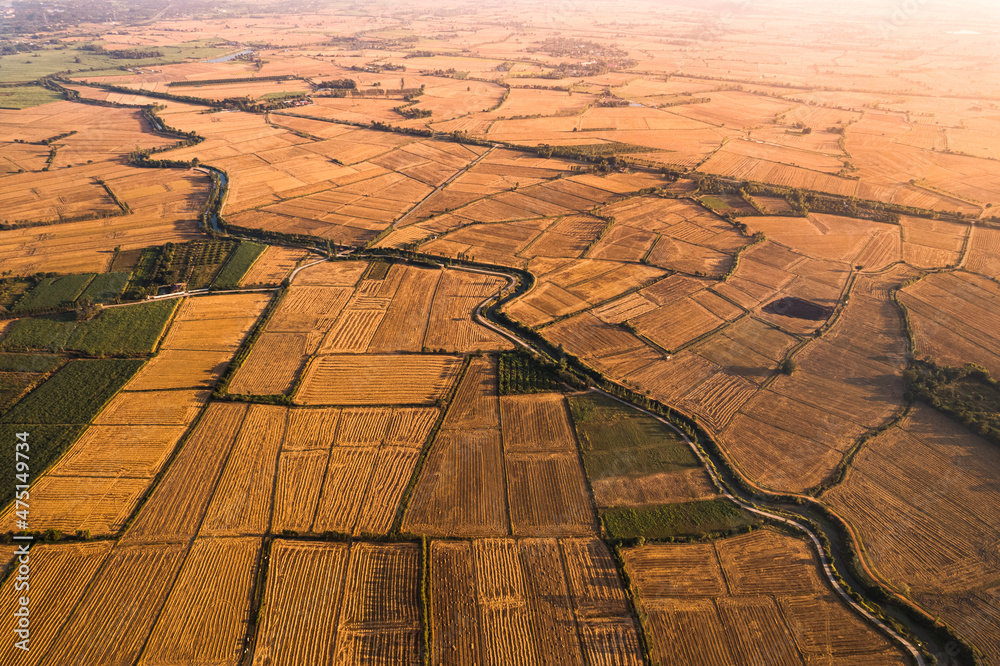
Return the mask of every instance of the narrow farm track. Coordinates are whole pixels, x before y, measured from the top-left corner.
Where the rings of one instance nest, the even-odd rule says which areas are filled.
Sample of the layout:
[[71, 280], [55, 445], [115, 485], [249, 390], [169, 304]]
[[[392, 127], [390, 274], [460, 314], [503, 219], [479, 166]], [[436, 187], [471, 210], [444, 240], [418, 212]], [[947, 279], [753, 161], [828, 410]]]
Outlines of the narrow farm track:
[[393, 226], [401, 226], [405, 221], [409, 217], [422, 206], [423, 203], [444, 189], [453, 181], [467, 172], [492, 153], [500, 145], [496, 144], [488, 149], [481, 155], [461, 169], [457, 171], [413, 206], [397, 220], [393, 224]]
[[[800, 522], [784, 516], [764, 510], [731, 492], [719, 476], [714, 465], [707, 456], [688, 436], [667, 420], [653, 413], [631, 404], [607, 392], [593, 387], [591, 391], [602, 394], [655, 419], [668, 426], [684, 439], [698, 458], [719, 490], [720, 494], [745, 510], [781, 523], [807, 535], [812, 543], [820, 559], [826, 578], [839, 595], [853, 610], [893, 639], [907, 651], [918, 666], [926, 666], [926, 662], [918, 649], [913, 644], [872, 614], [863, 606], [854, 600], [835, 578], [831, 563], [826, 556], [819, 537], [808, 527]], [[476, 322], [503, 336], [521, 347], [531, 351], [537, 351], [530, 343], [490, 321], [482, 313], [483, 308], [496, 297], [492, 296], [478, 305], [473, 314]], [[461, 270], [503, 277], [508, 280], [508, 289], [516, 285], [516, 278], [508, 274], [482, 269], [462, 267]], [[851, 538], [857, 542], [852, 530]]]

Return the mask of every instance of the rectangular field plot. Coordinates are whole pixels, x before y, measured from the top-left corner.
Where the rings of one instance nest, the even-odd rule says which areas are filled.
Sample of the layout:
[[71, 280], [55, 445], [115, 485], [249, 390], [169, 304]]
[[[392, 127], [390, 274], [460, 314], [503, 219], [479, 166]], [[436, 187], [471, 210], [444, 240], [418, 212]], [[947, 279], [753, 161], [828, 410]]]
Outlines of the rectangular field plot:
[[515, 535], [538, 536], [551, 535], [556, 536], [586, 534], [595, 532], [595, 517], [577, 452], [561, 454], [517, 454], [505, 453], [511, 527]]
[[487, 429], [462, 430], [441, 430], [432, 445], [408, 506], [403, 525], [405, 531], [438, 535], [500, 536], [510, 534], [503, 475], [503, 456], [499, 431]]
[[352, 546], [338, 629], [335, 663], [404, 664], [420, 664], [422, 634], [421, 630], [419, 546], [415, 544], [369, 544], [359, 543]]
[[767, 529], [706, 544], [659, 544], [628, 548], [624, 552], [625, 563], [644, 622], [653, 658], [663, 663], [723, 664], [740, 663], [838, 663], [852, 659], [856, 663], [895, 663], [903, 659], [903, 653], [847, 606], [822, 577], [818, 558], [806, 541]]
[[49, 476], [136, 477], [152, 478], [156, 474], [186, 430], [185, 426], [95, 426], [90, 427], [49, 472]]
[[[187, 663], [236, 666], [243, 655], [243, 644], [261, 541], [255, 538], [197, 539], [191, 548], [178, 578], [156, 623], [139, 663], [145, 666], [154, 666]], [[192, 631], [192, 627], [199, 627], [201, 631]]]
[[212, 388], [227, 366], [232, 355], [229, 351], [200, 351], [164, 350], [148, 362], [133, 380], [124, 389], [129, 391], [192, 388]]
[[[588, 592], [574, 589], [564, 573], [572, 565], [564, 542], [554, 539], [483, 539], [473, 541], [434, 541], [430, 551], [430, 586], [433, 628], [432, 663], [459, 664], [557, 663], [562, 664], [606, 663], [642, 664], [637, 636], [624, 607], [582, 608], [579, 602]], [[605, 622], [619, 623], [622, 641], [601, 643]], [[612, 567], [610, 583], [621, 593], [621, 586]], [[602, 654], [606, 661], [594, 658]]]
[[305, 365], [309, 352], [309, 333], [265, 331], [255, 339], [250, 353], [236, 372], [228, 388], [229, 392], [236, 394], [267, 395], [286, 394], [291, 388]]
[[[0, 649], [0, 665], [15, 666], [57, 663], [43, 659], [62, 625], [68, 618], [111, 549], [112, 542], [103, 541], [83, 544], [40, 544], [30, 549], [30, 650], [26, 651], [15, 647], [15, 634], [11, 633]], [[13, 620], [19, 597], [25, 592], [16, 590], [17, 576], [11, 575], [0, 589], [0, 611]], [[14, 622], [9, 621], [8, 627], [13, 627]]]
[[[116, 547], [68, 624], [64, 626], [47, 658], [50, 663], [70, 664], [131, 664], [136, 662], [186, 555], [186, 544]], [[91, 631], [94, 626], [101, 626], [103, 631]]]
[[245, 294], [228, 294], [190, 298], [185, 299], [161, 345], [164, 350], [235, 351], [270, 299], [270, 293], [249, 293]]
[[[70, 533], [80, 530], [90, 530], [95, 536], [115, 533], [122, 528], [129, 515], [149, 486], [150, 480], [146, 478], [130, 478], [44, 475], [31, 486], [32, 529], [52, 529]], [[11, 504], [1, 517], [5, 524], [13, 526], [15, 518], [15, 505]]]
[[504, 395], [500, 399], [500, 408], [505, 450], [509, 452], [575, 452], [576, 446], [567, 406], [561, 394]]
[[212, 403], [208, 408], [142, 509], [124, 537], [125, 542], [178, 541], [187, 540], [196, 534], [233, 442], [248, 410], [247, 404], [233, 403]]
[[253, 664], [261, 666], [310, 666], [314, 664], [333, 663], [337, 634], [336, 621], [340, 605], [343, 582], [346, 574], [349, 548], [347, 544], [276, 540], [272, 546], [264, 600], [256, 642]]
[[278, 452], [283, 441], [287, 410], [283, 407], [259, 405], [251, 405], [230, 453], [204, 520], [201, 535], [229, 536], [266, 533], [269, 526]]
[[310, 365], [295, 396], [296, 403], [308, 405], [430, 404], [443, 396], [454, 379], [461, 364], [461, 358], [450, 356], [408, 354], [404, 355], [334, 355], [317, 357]]

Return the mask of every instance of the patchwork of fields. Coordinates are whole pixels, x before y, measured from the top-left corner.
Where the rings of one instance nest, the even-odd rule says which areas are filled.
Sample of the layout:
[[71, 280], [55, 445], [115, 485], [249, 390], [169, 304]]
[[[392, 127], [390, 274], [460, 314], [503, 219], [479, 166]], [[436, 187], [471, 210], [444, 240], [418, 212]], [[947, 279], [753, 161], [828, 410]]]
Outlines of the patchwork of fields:
[[[117, 16], [96, 8], [40, 13], [15, 2], [3, 17], [10, 40], [0, 50], [0, 413], [0, 542], [31, 531], [31, 653], [4, 644], [0, 664], [689, 664], [938, 664], [1000, 664], [1000, 420], [1000, 320], [1000, 126], [995, 45], [957, 10], [930, 7], [879, 37], [879, 10], [859, 4], [811, 12], [746, 3], [733, 13], [710, 6], [509, 6], [290, 8], [265, 0], [249, 15], [138, 4]], [[17, 610], [22, 559], [0, 543], [0, 613]], [[772, 511], [802, 519], [820, 539], [796, 531]], [[982, 5], [975, 24], [996, 23], [997, 8]]]

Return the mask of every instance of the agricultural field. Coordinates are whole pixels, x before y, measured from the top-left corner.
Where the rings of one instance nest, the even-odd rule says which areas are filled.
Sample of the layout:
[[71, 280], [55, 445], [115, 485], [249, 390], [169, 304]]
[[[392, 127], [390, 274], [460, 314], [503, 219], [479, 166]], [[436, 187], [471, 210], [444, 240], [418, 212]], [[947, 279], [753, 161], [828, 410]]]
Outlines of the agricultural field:
[[[277, 540], [272, 547], [268, 578], [253, 664], [303, 664], [329, 661], [338, 663], [419, 664], [422, 647], [419, 548], [412, 544], [347, 544]], [[315, 622], [317, 616], [327, 618], [325, 622]]]
[[528, 539], [481, 539], [470, 541], [432, 541], [430, 549], [430, 578], [432, 655], [433, 663], [452, 664], [481, 663], [586, 663], [596, 658], [622, 664], [642, 664], [638, 638], [609, 554], [600, 541], [583, 539], [532, 538]]
[[0, 340], [0, 349], [7, 351], [49, 351], [54, 352], [75, 351], [92, 356], [135, 356], [154, 352], [168, 323], [176, 311], [179, 301], [172, 299], [151, 303], [136, 304], [126, 307], [106, 308], [91, 320], [79, 320], [74, 313], [18, 319], [9, 326]]
[[[108, 556], [113, 544], [106, 541], [89, 543], [55, 544], [40, 544], [32, 548], [29, 556], [31, 567], [31, 601], [35, 608], [45, 608], [47, 612], [31, 618], [30, 650], [26, 651], [15, 647], [15, 641], [8, 642], [0, 653], [0, 663], [11, 665], [25, 663], [34, 665], [47, 663], [44, 658], [45, 653], [52, 647], [60, 630], [85, 592], [87, 587]], [[16, 590], [16, 576], [9, 576], [2, 586], [3, 608], [13, 617], [21, 593]]]
[[[1000, 589], [997, 523], [1000, 233], [1000, 63], [995, 56], [1000, 9], [989, 3], [881, 7], [859, 1], [810, 8], [743, 2], [736, 8], [694, 3], [479, 4], [292, 7], [269, 0], [219, 9], [138, 0], [123, 8], [94, 3], [4, 6], [0, 77], [0, 439], [30, 441], [30, 482], [18, 478], [14, 446], [0, 447], [5, 541], [18, 526], [14, 486], [31, 485], [32, 652], [0, 651], [0, 663], [173, 664], [453, 663], [692, 664], [894, 664], [942, 662], [1000, 664]], [[835, 570], [874, 587], [861, 595], [920, 639], [895, 640], [844, 602], [820, 564], [820, 549], [730, 499], [735, 494], [765, 511], [791, 508], [826, 527]], [[13, 613], [15, 576], [7, 577], [0, 604]], [[10, 544], [0, 549], [0, 567], [14, 561]]]
[[[906, 664], [906, 657], [896, 645], [848, 608], [820, 575], [819, 562], [811, 549], [801, 540], [770, 530], [761, 530], [708, 543], [646, 545], [627, 549], [622, 554], [642, 615], [652, 659], [659, 663], [728, 664], [742, 662], [802, 664], [825, 659], [891, 664]], [[708, 646], [699, 637], [712, 637]]]
[[[996, 513], [985, 507], [995, 507], [996, 484], [992, 481], [1000, 464], [996, 445], [974, 434], [922, 402], [897, 425], [874, 439], [858, 456], [844, 482], [821, 496], [858, 529], [872, 566], [895, 589], [938, 612], [992, 660], [1000, 657], [997, 651], [1000, 624], [990, 614], [997, 584], [994, 565], [995, 535], [1000, 526]], [[907, 485], [915, 492], [902, 491]], [[973, 466], [963, 460], [976, 460]]]

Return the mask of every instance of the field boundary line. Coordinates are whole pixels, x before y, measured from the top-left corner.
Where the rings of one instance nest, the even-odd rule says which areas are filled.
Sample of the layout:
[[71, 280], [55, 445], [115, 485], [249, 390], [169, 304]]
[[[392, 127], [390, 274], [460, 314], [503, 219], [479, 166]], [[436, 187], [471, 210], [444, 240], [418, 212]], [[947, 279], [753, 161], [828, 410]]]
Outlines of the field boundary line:
[[167, 606], [186, 565], [195, 541], [197, 537], [195, 536], [188, 541], [184, 548], [183, 556], [175, 574], [163, 597], [163, 601], [155, 615], [153, 620], [138, 652], [135, 664], [141, 664], [149, 645], [150, 641], [154, 634], [163, 616], [163, 612]]
[[437, 437], [452, 406], [455, 397], [471, 363], [472, 355], [466, 355], [454, 382], [445, 398], [446, 402], [429, 432], [425, 441], [421, 447], [420, 452], [409, 481], [401, 496], [393, 522], [387, 534], [402, 537], [402, 528], [409, 505], [430, 451], [436, 442]]
[[323, 476], [317, 496], [317, 502], [309, 526], [309, 531], [315, 533], [315, 526], [320, 510], [323, 494], [329, 474], [330, 461], [332, 457], [332, 450], [335, 445], [342, 425], [343, 417], [343, 408], [338, 408], [337, 423], [334, 429], [333, 438], [326, 450], [326, 460], [323, 472]]
[[590, 391], [599, 393], [633, 409], [641, 412], [663, 423], [679, 434], [691, 448], [709, 474], [721, 495], [743, 509], [785, 525], [806, 534], [813, 543], [828, 582], [849, 607], [894, 640], [908, 651], [918, 666], [928, 666], [919, 652], [912, 644], [858, 603], [846, 592], [834, 578], [833, 571], [817, 536], [807, 527], [796, 520], [762, 510], [730, 493], [719, 477], [717, 471], [697, 445], [682, 431], [669, 421], [652, 412], [631, 404], [599, 388], [594, 387]]
[[[98, 578], [107, 568], [112, 555], [117, 545], [117, 541], [104, 557], [85, 587], [83, 592], [70, 610], [65, 619], [58, 627], [52, 635], [51, 643], [42, 655], [43, 657], [49, 655], [57, 646], [57, 641], [71, 623], [73, 618], [79, 610], [90, 593], [95, 588]], [[18, 569], [14, 566], [10, 566], [8, 576], [5, 576], [4, 581]], [[36, 544], [32, 543], [30, 549], [34, 550]]]
[[[832, 566], [825, 553], [820, 539], [802, 522], [760, 509], [736, 496], [724, 485], [718, 472], [706, 453], [683, 432], [668, 420], [650, 411], [634, 405], [599, 388], [594, 387], [589, 390], [602, 394], [633, 409], [646, 414], [667, 426], [682, 437], [695, 454], [724, 498], [752, 513], [763, 516], [807, 535], [813, 544], [821, 562], [824, 574], [828, 582], [849, 607], [907, 651], [918, 666], [928, 666], [917, 648], [910, 642], [850, 596], [836, 580]], [[481, 315], [481, 311], [484, 305], [492, 300], [491, 296], [479, 304], [474, 312], [474, 317], [495, 330], [499, 329]], [[869, 571], [863, 557], [858, 556], [862, 565], [879, 587], [886, 588], [884, 584]], [[505, 332], [505, 336], [516, 341], [521, 346], [533, 351], [533, 347], [516, 336]], [[849, 530], [849, 536], [854, 545], [858, 543], [853, 529], [845, 523]], [[503, 276], [506, 274], [482, 269], [467, 269]], [[826, 508], [813, 497], [803, 496], [805, 500]], [[516, 278], [507, 276], [513, 282]]]

